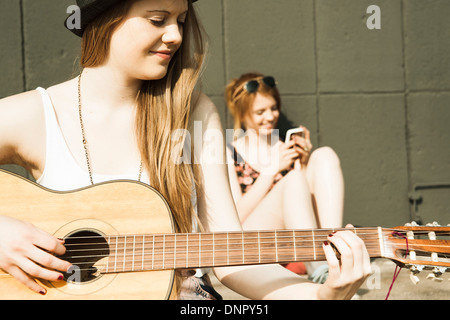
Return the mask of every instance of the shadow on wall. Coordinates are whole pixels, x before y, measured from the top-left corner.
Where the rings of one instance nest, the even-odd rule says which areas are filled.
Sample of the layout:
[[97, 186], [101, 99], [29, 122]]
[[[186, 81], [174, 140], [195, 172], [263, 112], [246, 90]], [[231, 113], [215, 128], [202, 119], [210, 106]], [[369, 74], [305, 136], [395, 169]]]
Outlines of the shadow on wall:
[[280, 115], [280, 117], [278, 121], [278, 127], [280, 131], [280, 136], [284, 141], [284, 137], [286, 136], [287, 129], [288, 130], [292, 128], [297, 127], [299, 126], [295, 124], [290, 120], [281, 112]]

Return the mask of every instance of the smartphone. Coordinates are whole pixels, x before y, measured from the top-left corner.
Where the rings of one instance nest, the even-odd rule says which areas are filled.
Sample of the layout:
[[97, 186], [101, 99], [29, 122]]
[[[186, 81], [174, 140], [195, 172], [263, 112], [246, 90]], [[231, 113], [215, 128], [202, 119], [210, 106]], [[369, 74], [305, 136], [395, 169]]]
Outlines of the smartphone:
[[291, 139], [293, 135], [298, 135], [303, 138], [305, 137], [305, 134], [304, 129], [300, 128], [292, 128], [294, 129], [289, 129], [286, 134], [286, 138], [285, 143], [288, 143]]

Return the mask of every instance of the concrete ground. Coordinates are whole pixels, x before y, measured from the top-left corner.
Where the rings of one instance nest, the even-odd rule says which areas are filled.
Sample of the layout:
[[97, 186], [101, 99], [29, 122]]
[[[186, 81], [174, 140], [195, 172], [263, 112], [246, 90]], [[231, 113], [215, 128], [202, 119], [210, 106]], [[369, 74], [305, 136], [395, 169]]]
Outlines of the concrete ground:
[[[418, 275], [420, 281], [414, 285], [410, 278], [410, 271], [406, 269], [402, 269], [393, 286], [388, 300], [445, 300], [450, 299], [450, 277], [448, 273], [442, 276], [443, 280], [442, 282], [427, 279], [428, 271], [424, 271]], [[385, 259], [375, 259], [372, 263], [372, 267], [373, 275], [369, 277], [360, 289], [354, 299], [363, 300], [384, 300], [389, 290], [396, 265], [392, 261]], [[212, 275], [212, 281], [215, 289], [223, 296], [224, 300], [245, 300], [246, 298], [230, 290], [223, 285]]]

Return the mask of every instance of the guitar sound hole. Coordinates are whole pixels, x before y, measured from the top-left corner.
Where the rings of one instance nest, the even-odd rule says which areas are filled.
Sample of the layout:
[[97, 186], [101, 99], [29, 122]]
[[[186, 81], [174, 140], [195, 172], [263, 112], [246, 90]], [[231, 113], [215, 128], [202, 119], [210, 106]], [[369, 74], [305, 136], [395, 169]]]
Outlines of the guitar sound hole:
[[72, 267], [64, 275], [64, 280], [68, 282], [77, 283], [83, 283], [92, 281], [98, 278], [101, 274], [94, 265], [103, 258], [108, 257], [110, 252], [108, 243], [102, 235], [94, 231], [88, 230], [84, 230], [82, 231], [78, 231], [66, 237], [65, 240], [66, 253], [62, 256], [60, 258], [71, 263]]

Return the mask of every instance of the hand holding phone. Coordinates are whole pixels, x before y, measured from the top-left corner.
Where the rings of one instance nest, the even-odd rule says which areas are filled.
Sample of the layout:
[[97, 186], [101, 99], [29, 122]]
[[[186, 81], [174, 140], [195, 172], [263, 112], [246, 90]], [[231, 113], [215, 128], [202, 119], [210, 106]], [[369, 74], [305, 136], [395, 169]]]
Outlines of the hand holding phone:
[[309, 130], [302, 126], [301, 127], [288, 130], [286, 134], [286, 138], [285, 143], [287, 144], [296, 136], [303, 138], [295, 142], [294, 148], [298, 153], [300, 158], [299, 159], [302, 167], [307, 165], [309, 158], [311, 154], [312, 146], [310, 139], [310, 135]]
[[292, 128], [294, 129], [290, 129], [287, 131], [285, 143], [287, 143], [291, 140], [294, 135], [298, 135], [303, 138], [305, 138], [305, 132], [303, 128]]

